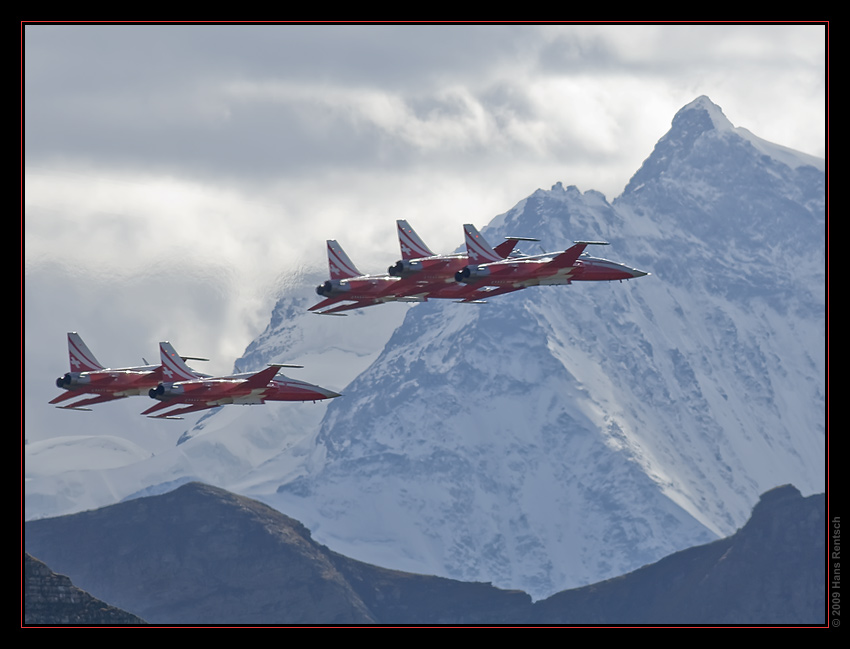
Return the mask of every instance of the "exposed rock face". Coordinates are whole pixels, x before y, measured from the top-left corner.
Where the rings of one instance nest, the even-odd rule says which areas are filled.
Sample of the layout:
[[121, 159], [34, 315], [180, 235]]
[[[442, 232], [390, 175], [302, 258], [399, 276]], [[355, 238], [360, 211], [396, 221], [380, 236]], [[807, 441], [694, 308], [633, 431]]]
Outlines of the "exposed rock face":
[[73, 585], [68, 577], [54, 573], [45, 564], [24, 552], [24, 625], [123, 625], [146, 624], [141, 618], [104, 603]]

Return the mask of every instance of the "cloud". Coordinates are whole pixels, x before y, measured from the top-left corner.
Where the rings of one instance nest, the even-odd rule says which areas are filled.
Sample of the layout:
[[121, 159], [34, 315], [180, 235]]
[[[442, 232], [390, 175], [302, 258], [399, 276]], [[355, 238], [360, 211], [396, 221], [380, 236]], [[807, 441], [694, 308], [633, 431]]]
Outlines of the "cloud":
[[72, 329], [90, 333], [93, 351], [118, 360], [136, 344], [153, 355], [157, 340], [170, 339], [227, 367], [262, 329], [286, 276], [325, 271], [324, 239], [339, 239], [362, 271], [382, 272], [398, 255], [393, 220], [406, 217], [435, 251], [450, 251], [462, 242], [461, 223], [482, 225], [537, 189], [560, 181], [616, 197], [667, 129], [676, 111], [703, 93], [719, 104], [732, 122], [768, 140], [817, 155], [824, 154], [825, 42], [823, 27], [808, 25], [727, 26], [603, 25], [309, 25], [27, 25], [24, 32], [25, 240], [25, 337], [29, 377], [47, 402], [52, 380], [64, 366], [64, 335]]
[[[617, 127], [631, 110], [668, 116], [701, 93], [723, 105], [724, 96], [747, 97], [746, 103], [774, 106], [780, 98], [793, 97], [802, 77], [817, 78], [817, 52], [823, 53], [823, 31], [819, 26], [690, 26], [686, 25], [326, 26], [263, 25], [105, 26], [31, 26], [27, 28], [26, 141], [30, 161], [66, 157], [167, 173], [236, 180], [269, 179], [281, 174], [307, 175], [334, 168], [374, 169], [431, 163], [468, 168], [470, 160], [493, 164], [539, 157], [592, 155], [600, 143], [605, 153], [637, 151], [643, 144], [632, 131]], [[741, 122], [755, 127], [740, 102], [735, 103]], [[752, 82], [769, 73], [770, 84]], [[811, 98], [793, 105], [797, 114]]]

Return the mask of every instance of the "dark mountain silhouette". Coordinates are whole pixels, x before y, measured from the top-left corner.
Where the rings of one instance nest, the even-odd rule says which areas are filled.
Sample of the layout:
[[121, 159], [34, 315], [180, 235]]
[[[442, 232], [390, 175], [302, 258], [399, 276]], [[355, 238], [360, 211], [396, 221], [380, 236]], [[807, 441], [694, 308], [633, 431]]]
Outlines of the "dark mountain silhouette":
[[826, 609], [824, 559], [825, 512], [823, 495], [804, 498], [794, 486], [778, 487], [764, 495], [746, 525], [729, 538], [680, 552], [625, 576], [591, 586], [566, 591], [534, 604], [526, 593], [499, 589], [485, 583], [472, 583], [381, 568], [344, 557], [313, 541], [304, 525], [256, 501], [195, 482], [165, 494], [62, 517], [26, 522], [26, 550], [69, 578], [92, 595], [157, 624], [468, 624], [759, 623], [824, 624]]
[[540, 623], [622, 624], [826, 624], [826, 597], [825, 498], [823, 494], [803, 498], [796, 488], [786, 485], [765, 493], [755, 507], [748, 523], [732, 536], [704, 545], [681, 551], [626, 575], [586, 587], [564, 591], [536, 604], [533, 621]]
[[56, 574], [43, 563], [24, 552], [23, 559], [23, 595], [24, 599], [23, 622], [27, 625], [130, 625], [145, 624], [145, 621], [136, 616], [102, 602], [74, 585], [66, 576]]

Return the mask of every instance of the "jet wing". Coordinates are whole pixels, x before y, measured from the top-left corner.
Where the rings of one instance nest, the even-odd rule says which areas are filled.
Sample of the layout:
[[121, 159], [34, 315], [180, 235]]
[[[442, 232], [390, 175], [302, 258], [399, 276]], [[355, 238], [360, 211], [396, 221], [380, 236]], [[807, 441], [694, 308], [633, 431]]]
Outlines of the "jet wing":
[[232, 389], [235, 390], [254, 389], [267, 387], [269, 383], [279, 371], [281, 366], [277, 365], [271, 365], [247, 378], [244, 382], [236, 384]]
[[346, 296], [343, 294], [338, 296], [327, 298], [314, 305], [307, 310], [311, 311], [317, 311], [331, 305], [345, 300]]
[[558, 269], [573, 266], [588, 244], [598, 242], [579, 242], [574, 245], [562, 253], [558, 255], [550, 262], [544, 268], [549, 268]]
[[417, 278], [416, 275], [400, 279], [394, 284], [387, 287], [379, 294], [379, 297], [388, 297], [390, 296], [399, 298], [422, 294], [426, 295], [431, 292], [455, 283], [453, 277], [448, 276], [444, 279], [423, 279]]
[[497, 287], [489, 290], [478, 288], [474, 294], [464, 297], [460, 302], [468, 303], [475, 302], [499, 295], [517, 291], [527, 287], [523, 285], [504, 285], [506, 286]]
[[[207, 403], [201, 403], [199, 404], [194, 404], [156, 415], [148, 415], [149, 418], [170, 419], [182, 419], [182, 417], [176, 416], [198, 411], [218, 407], [220, 405], [216, 403], [211, 404]], [[169, 403], [166, 405], [176, 405], [173, 403]], [[146, 413], [153, 409], [149, 409]]]
[[[160, 401], [142, 412], [141, 414], [153, 418], [168, 418], [175, 414], [184, 414], [190, 412], [218, 407], [223, 405], [220, 401], [228, 402], [229, 400], [220, 396], [212, 399], [195, 403], [188, 403], [184, 400], [176, 399], [169, 399], [164, 401]], [[170, 408], [175, 408], [175, 409], [155, 415], [150, 414]]]
[[[495, 252], [504, 258], [507, 258], [514, 249], [520, 239], [518, 238], [508, 238], [507, 240], [501, 243], [494, 247]], [[524, 239], [527, 240], [532, 240], [530, 239]]]
[[[84, 406], [88, 406], [119, 399], [126, 398], [125, 396], [119, 396], [109, 394], [105, 395], [101, 395], [76, 402], [63, 406], [55, 406], [58, 408], [69, 409], [90, 410]], [[81, 396], [78, 392], [77, 394], [72, 394], [72, 396]], [[54, 399], [51, 403], [55, 402], [59, 399]]]
[[345, 304], [316, 313], [322, 315], [336, 315], [343, 311], [352, 310], [385, 303], [385, 300], [360, 300], [350, 304]]
[[170, 400], [164, 401], [160, 401], [156, 403], [152, 406], [145, 410], [140, 414], [144, 415], [148, 415], [153, 412], [167, 408], [175, 405], [181, 403], [180, 401]]
[[50, 404], [54, 404], [70, 399], [74, 398], [79, 397], [86, 393], [79, 391], [66, 391], [49, 401]]

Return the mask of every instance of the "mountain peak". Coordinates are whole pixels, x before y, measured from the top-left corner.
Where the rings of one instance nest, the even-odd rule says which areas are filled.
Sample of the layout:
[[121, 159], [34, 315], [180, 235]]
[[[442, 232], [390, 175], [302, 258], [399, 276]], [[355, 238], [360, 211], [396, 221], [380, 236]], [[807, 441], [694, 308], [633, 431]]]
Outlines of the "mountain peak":
[[698, 111], [707, 115], [713, 128], [717, 130], [727, 130], [732, 131], [736, 129], [724, 114], [719, 106], [715, 104], [705, 95], [701, 95], [678, 111], [672, 122], [675, 124], [677, 119], [687, 113]]
[[691, 111], [697, 111], [703, 115], [703, 124], [707, 118], [715, 131], [733, 133], [750, 143], [761, 155], [765, 155], [793, 169], [803, 166], [811, 166], [821, 171], [825, 171], [824, 160], [780, 145], [769, 142], [758, 137], [744, 127], [735, 127], [724, 114], [719, 106], [715, 104], [706, 96], [702, 95], [682, 108], [674, 118], [672, 125], [676, 126], [676, 120], [679, 116]]
[[[811, 167], [824, 172], [825, 164], [823, 159], [772, 143], [758, 137], [745, 128], [734, 126], [719, 107], [703, 94], [680, 109], [673, 118], [670, 130], [659, 140], [651, 154], [632, 178], [624, 191], [623, 196], [637, 191], [654, 182], [670, 182], [669, 173], [675, 169], [678, 173], [705, 175], [705, 171], [717, 160], [728, 154], [721, 152], [731, 147], [738, 147], [741, 153], [738, 158], [739, 164], [752, 170], [758, 165], [782, 165], [790, 170], [796, 170], [802, 167]], [[776, 169], [768, 174], [775, 175]]]

